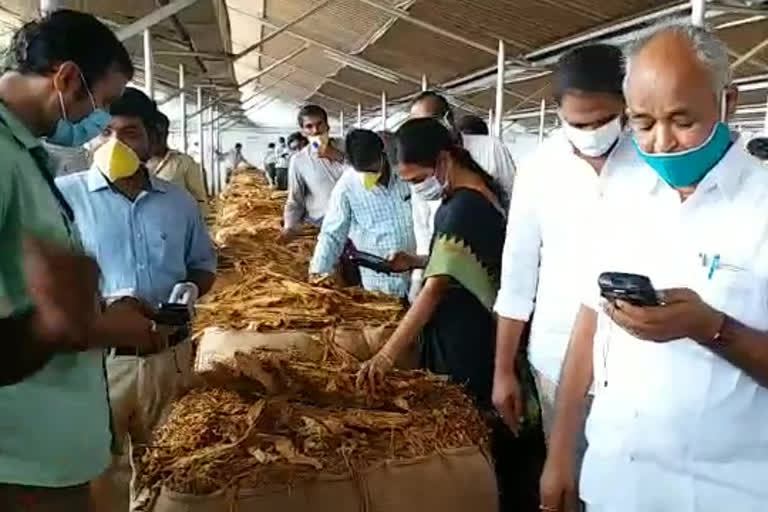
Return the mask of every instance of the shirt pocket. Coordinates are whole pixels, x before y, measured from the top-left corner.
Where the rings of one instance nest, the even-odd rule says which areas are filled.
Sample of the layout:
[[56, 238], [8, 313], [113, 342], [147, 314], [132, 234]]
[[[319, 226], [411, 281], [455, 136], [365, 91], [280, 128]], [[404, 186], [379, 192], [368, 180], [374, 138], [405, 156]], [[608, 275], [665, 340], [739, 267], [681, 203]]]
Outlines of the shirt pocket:
[[736, 260], [730, 261], [726, 259], [722, 259], [718, 268], [703, 278], [702, 296], [705, 302], [748, 326], [763, 329], [767, 326], [768, 309], [766, 302], [766, 276], [762, 275], [747, 263]]
[[175, 230], [161, 229], [152, 230], [147, 235], [149, 244], [150, 256], [152, 263], [158, 265], [167, 272], [182, 271], [186, 268], [185, 259], [185, 243], [184, 228]]

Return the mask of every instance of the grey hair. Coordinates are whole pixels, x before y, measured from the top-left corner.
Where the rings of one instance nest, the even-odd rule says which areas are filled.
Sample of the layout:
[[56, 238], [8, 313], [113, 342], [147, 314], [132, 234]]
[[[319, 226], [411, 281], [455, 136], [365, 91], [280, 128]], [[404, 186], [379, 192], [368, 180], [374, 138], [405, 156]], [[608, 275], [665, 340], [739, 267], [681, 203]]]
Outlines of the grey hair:
[[660, 23], [640, 32], [635, 40], [625, 48], [625, 64], [626, 72], [624, 82], [624, 90], [626, 95], [627, 84], [631, 65], [634, 58], [647, 44], [659, 34], [671, 32], [683, 37], [689, 42], [699, 61], [709, 72], [711, 76], [711, 85], [714, 93], [718, 98], [731, 83], [731, 73], [728, 50], [724, 42], [713, 32], [706, 28], [697, 26], [685, 21], [675, 20]]

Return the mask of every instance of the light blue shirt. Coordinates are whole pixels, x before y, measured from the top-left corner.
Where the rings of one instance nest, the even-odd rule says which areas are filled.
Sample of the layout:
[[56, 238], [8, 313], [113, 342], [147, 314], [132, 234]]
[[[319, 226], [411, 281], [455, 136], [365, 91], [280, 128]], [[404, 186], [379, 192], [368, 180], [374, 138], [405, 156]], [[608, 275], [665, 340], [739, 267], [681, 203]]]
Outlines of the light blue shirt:
[[[377, 185], [372, 190], [365, 190], [359, 173], [349, 167], [341, 177], [332, 192], [310, 267], [310, 273], [317, 274], [331, 273], [342, 253], [348, 238], [358, 250], [386, 258], [396, 251], [415, 253], [416, 245], [413, 224], [409, 186], [392, 173], [388, 186]], [[360, 271], [363, 287], [368, 291], [378, 291], [398, 297], [407, 297], [410, 284], [410, 273], [392, 274], [383, 274], [361, 267]]]
[[175, 284], [186, 279], [191, 270], [214, 272], [216, 267], [216, 257], [214, 248], [195, 201], [188, 192], [169, 182], [150, 176], [150, 189], [142, 191], [133, 202], [111, 187], [99, 170], [94, 165], [90, 170], [57, 179], [57, 185], [75, 212], [77, 228], [86, 251], [96, 258], [102, 273], [101, 291], [105, 297], [129, 292], [154, 306], [167, 300]]

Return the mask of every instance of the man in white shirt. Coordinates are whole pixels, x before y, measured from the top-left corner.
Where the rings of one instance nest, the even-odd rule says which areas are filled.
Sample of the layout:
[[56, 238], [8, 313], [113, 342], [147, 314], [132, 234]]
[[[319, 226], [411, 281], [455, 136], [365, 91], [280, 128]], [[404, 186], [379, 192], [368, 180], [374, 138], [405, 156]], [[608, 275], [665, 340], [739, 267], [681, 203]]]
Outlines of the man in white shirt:
[[[510, 152], [500, 139], [486, 135], [461, 135], [456, 128], [453, 110], [447, 100], [435, 91], [424, 91], [413, 101], [410, 112], [410, 118], [434, 118], [440, 120], [451, 131], [456, 134], [457, 139], [479, 165], [501, 184], [508, 196], [511, 196], [515, 175], [515, 165]], [[414, 228], [418, 255], [425, 256], [429, 253], [434, 224], [434, 217], [442, 201], [426, 201], [420, 198], [418, 194], [413, 194], [412, 203]], [[422, 270], [415, 270], [413, 274], [410, 297], [414, 299], [421, 287]]]
[[518, 174], [510, 209], [503, 261], [501, 285], [495, 308], [499, 318], [497, 333], [494, 397], [495, 405], [510, 428], [516, 429], [524, 408], [520, 384], [524, 376], [517, 374], [515, 363], [526, 326], [535, 307], [536, 311], [532, 321], [528, 351], [538, 390], [545, 433], [549, 432], [552, 420], [557, 384], [571, 329], [582, 298], [580, 273], [593, 254], [585, 245], [596, 222], [592, 215], [598, 197], [601, 181], [615, 166], [616, 158], [635, 151], [629, 141], [620, 143], [625, 105], [622, 91], [623, 73], [623, 55], [617, 47], [600, 44], [576, 49], [563, 56], [553, 77], [554, 91], [563, 127], [546, 140]]
[[298, 121], [304, 136], [308, 139], [310, 144], [290, 159], [288, 177], [288, 196], [284, 209], [283, 238], [289, 240], [297, 234], [303, 222], [320, 225], [327, 209], [332, 190], [344, 171], [344, 163], [343, 142], [329, 138], [329, 128], [327, 112], [317, 105], [306, 105], [299, 111]]
[[[550, 450], [541, 481], [542, 510], [564, 510], [575, 500], [574, 455], [586, 396], [594, 381], [594, 400], [587, 424], [588, 447], [581, 473], [580, 494], [589, 512], [629, 512], [668, 511], [683, 512], [764, 511], [768, 502], [768, 266], [768, 216], [762, 215], [768, 196], [768, 176], [721, 120], [724, 114], [734, 111], [738, 93], [731, 87], [728, 48], [709, 31], [689, 25], [672, 25], [653, 30], [629, 51], [625, 92], [638, 158], [607, 178], [598, 207], [600, 216], [593, 262], [595, 272], [575, 323], [561, 377], [557, 412], [550, 439]], [[647, 275], [659, 293], [660, 306], [636, 306], [624, 301], [599, 303], [596, 275], [607, 270]]]
[[275, 147], [275, 143], [269, 143], [267, 149], [265, 153], [263, 162], [264, 168], [264, 172], [270, 186], [275, 186], [276, 170], [276, 159], [277, 155]]

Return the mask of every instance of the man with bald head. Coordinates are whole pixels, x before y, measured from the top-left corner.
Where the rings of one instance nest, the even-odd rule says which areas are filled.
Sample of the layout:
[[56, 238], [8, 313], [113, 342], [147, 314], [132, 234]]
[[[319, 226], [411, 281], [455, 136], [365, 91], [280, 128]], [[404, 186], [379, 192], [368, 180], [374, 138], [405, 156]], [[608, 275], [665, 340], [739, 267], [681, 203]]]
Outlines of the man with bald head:
[[[562, 372], [556, 416], [541, 484], [541, 511], [569, 511], [578, 506], [578, 494], [591, 512], [680, 512], [765, 511], [768, 493], [768, 216], [759, 215], [768, 199], [768, 176], [723, 122], [736, 105], [737, 93], [731, 86], [727, 48], [712, 32], [688, 25], [669, 25], [651, 31], [628, 51], [625, 93], [636, 156], [605, 181], [599, 206], [601, 214], [593, 261], [594, 276], [585, 285], [584, 302], [575, 322]], [[601, 300], [596, 277], [602, 272], [623, 272], [648, 276], [657, 292], [658, 305], [643, 306], [620, 300]], [[575, 482], [574, 457], [585, 397], [592, 388], [594, 399], [587, 423], [588, 446], [578, 487]]]

